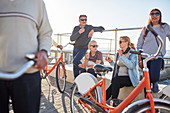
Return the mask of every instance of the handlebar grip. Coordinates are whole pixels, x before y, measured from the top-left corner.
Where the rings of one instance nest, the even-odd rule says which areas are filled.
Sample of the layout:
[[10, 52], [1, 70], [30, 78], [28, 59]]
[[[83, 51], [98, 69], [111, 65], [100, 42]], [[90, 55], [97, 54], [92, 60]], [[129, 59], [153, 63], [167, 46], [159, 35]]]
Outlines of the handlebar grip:
[[141, 52], [135, 51], [130, 51], [130, 53], [135, 54], [141, 55]]
[[57, 45], [57, 49], [58, 48], [62, 50], [63, 48], [63, 46], [61, 45]]
[[147, 29], [153, 33], [156, 38], [158, 35], [152, 26], [149, 24], [147, 27]]

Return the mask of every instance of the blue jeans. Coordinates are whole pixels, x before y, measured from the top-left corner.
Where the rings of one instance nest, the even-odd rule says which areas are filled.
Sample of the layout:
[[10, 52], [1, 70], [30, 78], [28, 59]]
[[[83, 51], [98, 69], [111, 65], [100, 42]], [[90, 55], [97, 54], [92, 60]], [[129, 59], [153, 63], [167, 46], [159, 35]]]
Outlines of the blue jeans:
[[8, 81], [10, 80], [0, 80], [0, 113], [9, 113], [9, 96], [11, 97], [12, 101], [12, 102], [14, 113], [39, 113], [40, 101], [41, 94], [40, 96], [41, 88], [41, 78], [39, 70], [38, 72], [30, 74], [25, 74], [18, 78], [19, 79]]
[[155, 59], [148, 62], [147, 65], [149, 69], [150, 82], [153, 83], [159, 81], [160, 76], [160, 72], [162, 64], [162, 59], [160, 58], [156, 59]]
[[160, 58], [156, 59], [155, 59], [148, 62], [147, 65], [149, 69], [150, 82], [153, 84], [153, 92], [158, 92], [159, 88], [158, 87], [158, 83], [157, 83], [159, 80], [160, 76], [160, 72], [162, 64], [162, 59]]
[[74, 46], [73, 53], [73, 64], [74, 78], [76, 78], [79, 74], [79, 72], [80, 70], [78, 65], [81, 64], [82, 64], [80, 60], [85, 56], [87, 49], [81, 48], [75, 48]]

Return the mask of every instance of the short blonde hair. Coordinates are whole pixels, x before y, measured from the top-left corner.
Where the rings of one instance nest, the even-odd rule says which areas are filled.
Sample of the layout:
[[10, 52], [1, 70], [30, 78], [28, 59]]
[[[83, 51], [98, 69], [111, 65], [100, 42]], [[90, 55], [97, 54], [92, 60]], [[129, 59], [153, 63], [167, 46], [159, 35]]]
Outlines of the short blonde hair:
[[98, 43], [94, 40], [93, 40], [89, 42], [88, 47], [90, 47], [91, 43], [96, 43], [96, 44]]

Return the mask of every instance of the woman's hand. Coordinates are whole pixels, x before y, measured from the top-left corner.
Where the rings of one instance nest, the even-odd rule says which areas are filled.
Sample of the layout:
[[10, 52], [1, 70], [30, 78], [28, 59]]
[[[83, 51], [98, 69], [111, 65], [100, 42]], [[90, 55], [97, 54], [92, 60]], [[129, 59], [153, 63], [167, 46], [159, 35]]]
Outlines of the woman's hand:
[[120, 49], [118, 51], [117, 49], [117, 53], [120, 55], [118, 56], [122, 56], [122, 54], [123, 54], [121, 49]]
[[112, 63], [112, 61], [110, 57], [107, 57], [104, 59], [110, 63]]
[[87, 59], [88, 60], [90, 56], [88, 52], [85, 57], [85, 59]]

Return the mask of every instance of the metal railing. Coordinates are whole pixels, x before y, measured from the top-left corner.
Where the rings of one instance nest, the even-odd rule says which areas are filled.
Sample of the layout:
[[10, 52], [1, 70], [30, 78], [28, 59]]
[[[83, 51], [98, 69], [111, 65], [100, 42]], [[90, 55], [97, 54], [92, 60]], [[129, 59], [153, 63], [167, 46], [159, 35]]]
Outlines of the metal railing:
[[[117, 46], [118, 36], [118, 31], [122, 31], [133, 30], [139, 30], [143, 28], [141, 27], [137, 27], [135, 28], [119, 28], [121, 29], [117, 28], [108, 30], [104, 30], [103, 32], [114, 32], [114, 37], [112, 38], [99, 38], [93, 37], [93, 39], [109, 40], [110, 40], [110, 45], [109, 43], [110, 47], [108, 48], [111, 49], [107, 51], [111, 51], [112, 47], [112, 43], [113, 39], [115, 43], [114, 51], [116, 54], [117, 48], [118, 44]], [[57, 42], [58, 44], [62, 44], [62, 37], [66, 36], [67, 37], [68, 37], [72, 34], [70, 33], [63, 33], [61, 34], [55, 34], [53, 35], [57, 36]]]
[[[106, 56], [108, 51], [109, 52], [112, 53], [110, 54], [114, 56], [114, 52], [115, 53], [117, 52], [118, 44], [118, 37], [119, 33], [122, 34], [119, 32], [124, 31], [122, 32], [127, 31], [134, 31], [141, 30], [138, 32], [141, 32], [142, 27], [137, 27], [133, 28], [117, 28], [108, 30], [104, 30], [102, 34], [110, 32], [112, 33], [112, 37], [110, 38], [107, 37], [109, 36], [102, 38], [104, 37], [100, 38], [102, 37], [95, 37], [94, 35], [93, 39], [98, 40], [103, 40], [101, 41], [105, 40], [106, 42], [106, 40], [110, 42], [107, 45], [109, 45], [107, 52], [106, 51], [103, 51], [100, 49], [103, 53], [104, 52], [104, 56]], [[54, 36], [55, 39], [57, 44], [62, 44], [63, 46], [63, 42], [69, 42], [71, 33], [62, 33], [60, 34], [54, 34], [55, 38]], [[167, 57], [163, 58], [165, 59], [165, 64], [170, 65], [170, 59]], [[66, 58], [67, 63], [68, 63], [72, 62], [67, 60], [68, 56], [72, 56], [73, 55], [68, 55], [67, 53], [65, 60]], [[112, 48], [113, 44], [113, 43], [115, 44], [114, 47], [113, 47]], [[70, 58], [68, 59], [72, 60], [72, 58]], [[126, 35], [130, 36], [129, 35], [130, 33]], [[113, 48], [115, 49], [112, 51]], [[106, 45], [105, 43], [103, 44]], [[65, 36], [65, 40], [64, 38]], [[131, 40], [133, 40], [132, 38]], [[139, 34], [138, 35], [139, 37]], [[57, 55], [57, 52], [56, 53]]]

